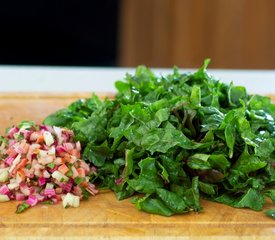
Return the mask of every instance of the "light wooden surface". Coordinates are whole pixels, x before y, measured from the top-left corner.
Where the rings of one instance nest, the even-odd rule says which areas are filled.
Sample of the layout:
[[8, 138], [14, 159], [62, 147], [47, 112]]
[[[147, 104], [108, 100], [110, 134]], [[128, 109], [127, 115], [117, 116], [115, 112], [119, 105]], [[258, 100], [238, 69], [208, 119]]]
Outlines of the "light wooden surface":
[[[54, 206], [40, 205], [31, 209], [20, 215], [14, 214], [17, 202], [0, 203], [0, 239], [120, 239], [231, 239], [269, 239], [275, 236], [275, 221], [267, 217], [261, 212], [257, 212], [245, 209], [236, 209], [223, 205], [202, 200], [202, 205], [204, 209], [201, 213], [191, 213], [169, 217], [162, 217], [141, 212], [135, 209], [129, 200], [117, 201], [113, 192], [103, 192], [87, 201], [81, 202], [80, 208], [74, 208], [64, 209], [60, 204]], [[17, 95], [0, 94], [0, 124], [2, 134], [5, 128], [22, 120], [33, 120], [39, 122], [48, 114], [67, 105], [74, 100], [79, 98], [82, 94], [56, 96], [47, 94]], [[267, 203], [265, 210], [273, 207], [271, 203]]]

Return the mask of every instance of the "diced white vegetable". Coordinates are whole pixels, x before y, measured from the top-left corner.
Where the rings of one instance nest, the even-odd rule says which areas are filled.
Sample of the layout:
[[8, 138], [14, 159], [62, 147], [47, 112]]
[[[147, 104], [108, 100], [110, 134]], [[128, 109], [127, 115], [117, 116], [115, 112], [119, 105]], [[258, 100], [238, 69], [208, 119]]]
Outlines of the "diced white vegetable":
[[79, 207], [80, 202], [80, 198], [79, 197], [74, 195], [70, 193], [67, 193], [63, 200], [63, 207], [65, 208], [70, 206], [73, 207]]
[[54, 126], [53, 128], [58, 138], [60, 138], [62, 133], [62, 129], [59, 127]]
[[9, 175], [8, 168], [3, 168], [5, 169], [0, 169], [0, 183], [6, 182], [9, 178]]
[[43, 173], [43, 177], [46, 178], [50, 178], [51, 175], [50, 174], [47, 170], [44, 170]]
[[48, 155], [55, 155], [56, 153], [55, 148], [53, 145], [48, 151]]
[[4, 195], [0, 194], [0, 202], [6, 202], [10, 200], [8, 196], [6, 195]]
[[10, 183], [7, 185], [10, 190], [12, 190], [18, 187], [19, 187], [19, 183], [15, 182], [14, 183]]
[[45, 189], [53, 189], [54, 187], [55, 186], [51, 183], [47, 183]]
[[10, 174], [11, 173], [19, 162], [20, 162], [21, 158], [21, 154], [18, 154], [16, 158], [14, 160], [9, 170]]
[[40, 135], [36, 132], [32, 132], [34, 133], [31, 133], [30, 137], [30, 141], [36, 141], [39, 136]]
[[39, 150], [39, 154], [40, 158], [48, 156], [48, 152], [44, 150]]
[[73, 178], [76, 178], [78, 175], [79, 177], [79, 175], [75, 167], [73, 166], [72, 165], [71, 169], [73, 173]]
[[54, 158], [53, 156], [47, 156], [49, 155], [45, 156], [42, 157], [41, 155], [38, 159], [38, 162], [43, 165], [46, 165], [52, 162], [53, 162]]
[[47, 146], [51, 146], [54, 142], [54, 139], [51, 133], [47, 131], [46, 130], [43, 134], [44, 140]]
[[62, 173], [58, 171], [54, 171], [52, 174], [52, 177], [56, 179], [56, 180], [60, 182], [67, 181], [70, 179], [65, 175]]
[[73, 203], [72, 202], [72, 207], [79, 207], [80, 203], [80, 197], [78, 196], [74, 196]]
[[6, 143], [3, 141], [0, 147], [0, 152], [5, 154], [6, 150], [5, 151]]
[[56, 165], [60, 165], [64, 162], [61, 161], [63, 161], [61, 157], [56, 157], [54, 160], [54, 164]]

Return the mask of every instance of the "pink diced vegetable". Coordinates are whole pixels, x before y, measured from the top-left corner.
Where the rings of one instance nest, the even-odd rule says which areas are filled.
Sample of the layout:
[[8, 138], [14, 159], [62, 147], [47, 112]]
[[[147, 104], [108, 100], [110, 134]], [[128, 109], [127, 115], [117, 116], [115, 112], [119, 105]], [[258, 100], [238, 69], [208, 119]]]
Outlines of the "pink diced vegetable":
[[7, 185], [5, 185], [5, 184], [1, 186], [0, 189], [0, 194], [6, 195], [9, 194], [10, 191]]
[[26, 201], [26, 203], [30, 205], [31, 206], [35, 206], [38, 202], [38, 200], [36, 196], [32, 195], [30, 195]]
[[0, 160], [0, 194], [2, 202], [11, 200], [24, 201], [18, 205], [16, 212], [20, 213], [31, 207], [36, 205], [40, 202], [47, 201], [54, 203], [60, 202], [66, 193], [66, 200], [63, 205], [75, 207], [79, 205], [79, 200], [88, 193], [95, 195], [98, 191], [93, 184], [89, 184], [89, 174], [96, 171], [95, 167], [91, 167], [86, 163], [80, 159], [80, 155], [81, 147], [80, 142], [73, 142], [73, 131], [64, 128], [30, 124], [25, 122], [20, 128], [16, 126], [10, 129], [6, 138], [7, 142], [3, 142], [0, 146], [0, 156], [5, 156], [5, 158]]

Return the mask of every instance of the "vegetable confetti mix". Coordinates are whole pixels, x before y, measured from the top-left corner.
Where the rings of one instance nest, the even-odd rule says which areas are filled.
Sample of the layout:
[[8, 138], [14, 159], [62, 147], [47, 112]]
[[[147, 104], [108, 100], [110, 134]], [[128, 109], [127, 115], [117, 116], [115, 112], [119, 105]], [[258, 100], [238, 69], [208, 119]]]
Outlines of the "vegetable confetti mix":
[[80, 159], [81, 144], [72, 140], [74, 136], [72, 131], [64, 128], [41, 125], [37, 125], [32, 122], [25, 121], [7, 130], [7, 137], [1, 138], [0, 155], [0, 202], [8, 201], [15, 199], [23, 202], [18, 205], [16, 212], [20, 213], [33, 206], [39, 203], [52, 204], [56, 203], [63, 199], [63, 207], [78, 207], [80, 199], [89, 197], [90, 194], [95, 195], [98, 191], [93, 184], [89, 183], [89, 176], [91, 172], [89, 165]]
[[126, 74], [125, 81], [116, 81], [117, 94], [113, 100], [108, 98], [102, 101], [95, 95], [88, 99], [82, 99], [74, 102], [66, 108], [56, 112], [44, 119], [44, 124], [67, 127], [74, 131], [76, 140], [81, 142], [83, 149], [83, 159], [96, 166], [97, 172], [90, 178], [91, 182], [114, 191], [118, 199], [124, 199], [135, 195], [133, 202], [138, 209], [151, 213], [167, 216], [193, 211], [201, 211], [200, 197], [239, 208], [249, 208], [257, 211], [263, 209], [266, 197], [275, 202], [275, 190], [273, 189], [275, 178], [275, 155], [274, 151], [275, 139], [275, 106], [268, 97], [256, 95], [249, 95], [244, 87], [225, 84], [216, 80], [205, 71], [210, 60], [206, 60], [204, 64], [197, 72], [182, 74], [175, 68], [171, 75], [158, 77], [146, 67], [142, 66], [137, 68], [135, 75]]

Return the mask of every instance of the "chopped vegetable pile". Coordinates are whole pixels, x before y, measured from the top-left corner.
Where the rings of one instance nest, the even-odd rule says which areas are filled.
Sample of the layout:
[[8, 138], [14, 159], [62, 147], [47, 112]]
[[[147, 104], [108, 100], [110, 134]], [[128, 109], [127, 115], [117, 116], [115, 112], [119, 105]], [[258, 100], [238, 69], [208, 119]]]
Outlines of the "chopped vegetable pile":
[[30, 207], [37, 205], [38, 203], [53, 204], [58, 202], [63, 199], [63, 207], [78, 207], [80, 199], [87, 198], [90, 194], [95, 195], [98, 191], [92, 183], [89, 183], [89, 175], [97, 169], [90, 169], [89, 165], [80, 159], [80, 155], [81, 147], [80, 142], [73, 142], [74, 135], [72, 131], [64, 128], [41, 125], [37, 125], [32, 122], [24, 122], [7, 130], [6, 138], [1, 138], [0, 155], [0, 202], [8, 201], [15, 199], [23, 202], [17, 206], [17, 213], [21, 213]]
[[275, 106], [268, 97], [256, 95], [249, 95], [244, 87], [225, 84], [216, 80], [205, 71], [209, 62], [207, 59], [203, 66], [197, 72], [182, 74], [175, 68], [173, 73], [167, 76], [156, 77], [148, 68], [141, 66], [137, 68], [135, 75], [127, 74], [125, 80], [116, 82], [118, 93], [114, 99], [106, 99], [102, 101], [95, 95], [88, 99], [80, 99], [67, 107], [45, 118], [44, 124], [62, 126], [72, 129], [75, 133], [76, 140], [81, 142], [83, 149], [83, 159], [97, 167], [97, 173], [91, 178], [91, 182], [114, 191], [118, 199], [124, 199], [135, 195], [133, 202], [138, 209], [151, 213], [169, 216], [182, 213], [201, 210], [200, 197], [239, 208], [249, 208], [255, 210], [261, 210], [267, 197], [275, 203], [275, 192], [273, 188], [275, 180], [275, 121]]

